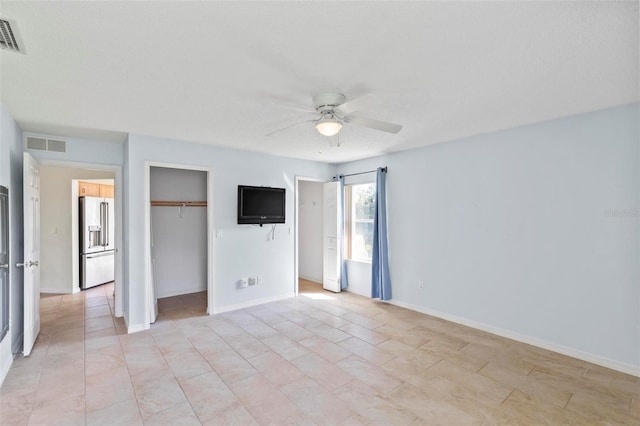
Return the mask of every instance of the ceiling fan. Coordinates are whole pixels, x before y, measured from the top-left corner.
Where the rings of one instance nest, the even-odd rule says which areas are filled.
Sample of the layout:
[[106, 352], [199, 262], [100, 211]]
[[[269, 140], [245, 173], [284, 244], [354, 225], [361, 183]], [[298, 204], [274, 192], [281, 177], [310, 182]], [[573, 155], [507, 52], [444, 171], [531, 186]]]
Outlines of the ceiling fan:
[[401, 130], [403, 126], [396, 124], [372, 119], [352, 114], [357, 111], [366, 103], [367, 95], [347, 101], [345, 95], [338, 93], [323, 93], [316, 95], [312, 99], [315, 111], [307, 111], [319, 114], [318, 118], [306, 120], [271, 132], [265, 135], [268, 136], [308, 123], [315, 123], [315, 127], [318, 132], [324, 136], [331, 137], [338, 134], [342, 128], [344, 124], [352, 124], [377, 130], [395, 134]]

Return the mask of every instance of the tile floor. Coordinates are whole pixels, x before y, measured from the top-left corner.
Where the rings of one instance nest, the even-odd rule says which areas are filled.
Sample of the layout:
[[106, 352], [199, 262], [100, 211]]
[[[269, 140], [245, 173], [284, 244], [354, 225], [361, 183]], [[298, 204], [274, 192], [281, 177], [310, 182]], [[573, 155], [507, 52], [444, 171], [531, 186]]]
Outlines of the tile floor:
[[507, 424], [640, 424], [640, 384], [637, 378], [404, 309], [347, 293], [333, 294], [312, 283], [302, 281], [300, 297], [215, 316], [204, 316], [204, 293], [161, 299], [159, 321], [148, 331], [127, 335], [122, 320], [113, 318], [112, 286], [104, 286], [74, 295], [43, 295], [41, 306], [42, 331], [31, 357], [16, 359], [0, 392], [0, 424], [5, 425], [71, 425], [274, 424], [341, 424], [428, 425]]

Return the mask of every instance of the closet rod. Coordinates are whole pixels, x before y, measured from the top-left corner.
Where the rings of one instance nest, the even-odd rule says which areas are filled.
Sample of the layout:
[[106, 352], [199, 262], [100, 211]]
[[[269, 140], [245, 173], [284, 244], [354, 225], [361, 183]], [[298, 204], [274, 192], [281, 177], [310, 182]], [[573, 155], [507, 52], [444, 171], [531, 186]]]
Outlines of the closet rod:
[[151, 206], [160, 206], [164, 207], [168, 206], [187, 207], [207, 207], [207, 201], [151, 201]]
[[[334, 179], [341, 176], [344, 177], [354, 176], [364, 174], [372, 173], [377, 172], [377, 168], [376, 170], [373, 170], [356, 173], [348, 174], [342, 174], [333, 177]], [[387, 172], [387, 168], [386, 166], [382, 168], [383, 173], [384, 172]]]

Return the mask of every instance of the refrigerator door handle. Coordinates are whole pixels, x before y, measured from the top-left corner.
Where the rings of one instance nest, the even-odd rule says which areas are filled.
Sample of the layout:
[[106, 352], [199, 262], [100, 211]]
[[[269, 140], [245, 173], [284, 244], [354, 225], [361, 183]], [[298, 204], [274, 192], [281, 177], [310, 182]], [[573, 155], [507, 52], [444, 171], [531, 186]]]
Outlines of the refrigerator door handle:
[[109, 215], [109, 206], [108, 202], [104, 202], [105, 220], [105, 230], [106, 228], [105, 237], [105, 243], [104, 245], [105, 247], [110, 245], [110, 240], [109, 235], [110, 237], [110, 233], [109, 222], [110, 224]]

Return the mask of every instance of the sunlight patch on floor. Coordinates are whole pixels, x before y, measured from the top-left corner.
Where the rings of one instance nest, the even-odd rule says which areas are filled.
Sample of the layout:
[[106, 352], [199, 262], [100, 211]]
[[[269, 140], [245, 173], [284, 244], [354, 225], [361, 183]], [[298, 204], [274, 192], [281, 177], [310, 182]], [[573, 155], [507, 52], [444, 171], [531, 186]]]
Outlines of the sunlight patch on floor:
[[316, 300], [332, 300], [336, 298], [322, 293], [300, 293], [300, 296], [302, 296], [310, 298]]

